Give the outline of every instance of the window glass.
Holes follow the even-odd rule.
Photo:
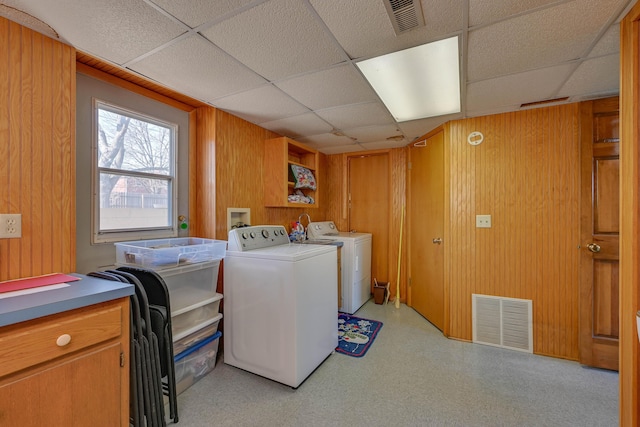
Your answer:
[[[170,236],[176,234],[172,211],[177,196],[175,192],[175,178],[177,126],[99,101],[95,101],[95,132],[96,196],[94,202],[94,241],[132,240],[151,236]]]

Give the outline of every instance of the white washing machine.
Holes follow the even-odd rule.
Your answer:
[[[338,346],[337,284],[337,246],[290,243],[284,226],[252,226],[229,230],[228,248],[224,262],[224,363],[237,367],[292,387],[297,388]]]
[[[362,233],[340,232],[333,221],[322,221],[320,222],[311,222],[307,228],[308,238],[318,240],[329,239],[343,242],[342,255],[342,304],[339,311],[351,314],[355,313],[365,302],[371,298],[371,269],[372,233]]]

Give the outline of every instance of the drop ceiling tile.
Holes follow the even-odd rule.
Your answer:
[[[385,7],[382,1],[356,1],[346,2],[342,0],[310,0],[311,4],[329,28],[343,48],[351,58],[366,58],[404,49],[416,46],[445,37],[462,30],[463,22],[463,0],[442,1],[438,0],[422,0],[422,7],[425,15],[426,25],[396,36]]]
[[[322,133],[324,134],[319,134],[300,138],[296,139],[300,142],[308,145],[312,147],[317,149],[321,148],[351,145],[355,144],[355,141],[350,138],[346,136],[342,136],[336,135],[332,133]]]
[[[452,120],[458,119],[463,117],[461,113],[453,114],[429,118],[410,121],[398,123],[398,126],[410,142],[421,137],[432,130],[445,123]]]
[[[371,103],[351,105],[316,111],[316,114],[324,119],[336,129],[341,129],[354,128],[374,125],[379,124],[391,124],[395,123],[392,117],[382,104],[378,102]]]
[[[212,101],[213,105],[250,122],[258,124],[281,119],[286,117],[299,115],[310,111],[270,83],[261,87]]]
[[[275,84],[287,94],[309,108],[315,110],[347,104],[353,104],[363,102],[377,101],[378,97],[370,86],[352,64],[335,67],[278,82]]]
[[[311,113],[301,115],[263,123],[260,126],[267,129],[285,136],[296,138],[304,136],[331,132],[332,127],[316,115]]]
[[[33,13],[29,13],[21,7],[16,0],[6,0],[0,4],[0,16],[9,20],[17,23],[32,30],[40,33],[52,39],[56,39],[68,44],[68,41],[60,37],[60,36],[54,28],[42,20],[36,18]]]
[[[357,152],[363,151],[367,150],[358,144],[351,144],[347,145],[339,146],[323,147],[315,148],[322,153],[329,155]]]
[[[280,79],[312,70],[331,66],[347,59],[341,49],[303,2],[296,0],[270,0],[207,29],[202,32],[211,41],[261,75],[270,80]]]
[[[482,0],[469,0],[469,26],[487,25],[486,24],[499,21],[508,17],[528,12],[557,2],[557,0],[494,0],[490,1]]]
[[[473,111],[492,110],[498,107],[510,105],[519,105],[526,103],[555,98],[557,91],[570,75],[574,67],[571,63],[559,66],[525,72],[467,84],[467,111]]]
[[[594,96],[615,94],[619,92],[619,59],[618,55],[610,55],[584,61],[577,69],[559,92],[559,96],[568,96],[581,95],[586,99],[590,95]]]
[[[603,36],[597,43],[591,51],[588,56],[591,58],[604,55],[612,54],[616,53],[619,54],[620,50],[620,28],[618,24],[616,24],[611,26]]]
[[[57,1],[31,1],[29,9],[31,13],[58,31],[61,37],[78,49],[117,64],[123,64],[132,59],[166,43],[185,32],[187,28],[165,16],[142,0],[84,0],[81,7],[73,0],[61,0]]]
[[[257,87],[265,83],[264,79],[247,69],[198,35],[194,35],[167,47],[133,64],[129,68],[149,77],[185,94],[206,102],[227,95]]]
[[[468,80],[473,81],[520,72],[525,70],[544,67],[578,58],[584,54],[608,20],[612,10],[620,6],[622,0],[576,0],[550,8],[546,8],[537,12],[521,16],[476,30],[470,31],[468,42]],[[591,10],[589,14],[580,13],[585,10]]]
[[[220,18],[227,14],[237,10],[241,10],[255,1],[253,0],[158,0],[151,0],[163,9],[174,16],[178,19],[192,28],[197,27],[206,22],[215,20]]]
[[[356,140],[359,143],[384,142],[393,141],[393,139],[387,139],[390,138],[402,137],[403,135],[398,126],[394,124],[385,125],[367,126],[366,127],[354,128],[343,130],[343,133]]]
[[[388,149],[391,148],[401,148],[406,146],[410,143],[404,139],[400,141],[387,141],[367,143],[360,144],[363,149],[368,150]]]

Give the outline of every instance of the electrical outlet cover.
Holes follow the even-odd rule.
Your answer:
[[[21,214],[0,214],[0,238],[21,238]]]
[[[476,227],[479,228],[491,228],[491,215],[476,215]]]

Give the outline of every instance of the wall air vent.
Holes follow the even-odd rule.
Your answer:
[[[512,349],[532,353],[533,351],[532,316],[532,301],[528,300],[472,294],[473,343],[483,344]]]
[[[385,0],[384,3],[395,32],[398,35],[418,27],[424,26],[425,24],[423,13],[420,0]]]

